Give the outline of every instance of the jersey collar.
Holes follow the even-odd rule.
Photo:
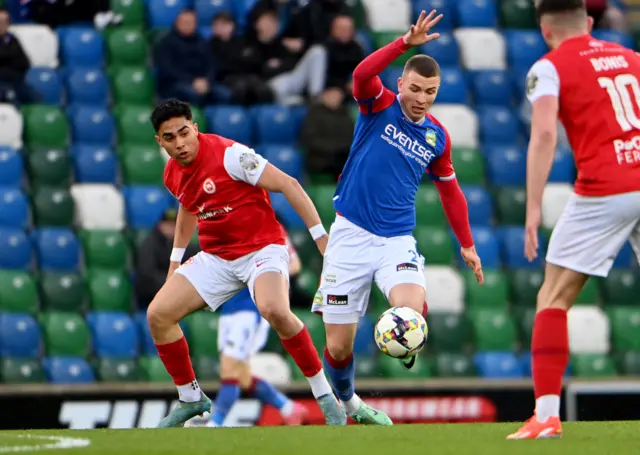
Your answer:
[[[403,114],[406,120],[417,125],[421,126],[425,123],[426,119],[425,115],[421,120],[417,121],[413,121],[405,112],[400,99],[400,95],[399,93],[396,97],[400,107],[401,111]]]

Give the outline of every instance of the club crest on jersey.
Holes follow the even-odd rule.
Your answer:
[[[203,190],[208,194],[212,194],[216,191],[216,187],[212,179],[208,178],[204,181],[203,186]]]
[[[437,139],[435,130],[431,129],[427,129],[425,136],[426,141],[429,146],[435,147],[436,145],[436,139]]]
[[[258,168],[259,164],[258,159],[255,154],[249,152],[245,152],[240,155],[239,160],[240,164],[242,168],[248,171],[252,171]]]
[[[527,95],[531,95],[533,93],[537,86],[539,80],[538,76],[534,74],[531,74],[527,76],[526,83],[526,91]]]

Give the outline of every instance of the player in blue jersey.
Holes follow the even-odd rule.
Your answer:
[[[216,397],[208,427],[222,427],[227,416],[242,391],[252,395],[266,405],[270,405],[279,410],[286,425],[301,425],[308,412],[306,408],[288,398],[268,382],[252,375],[250,364],[250,358],[262,350],[267,342],[270,328],[269,324],[260,314],[247,288],[221,305],[218,332],[218,349],[220,353],[220,389]],[[288,236],[286,240],[290,259],[290,276],[295,276],[300,270],[301,266],[299,258]]]
[[[409,59],[398,82],[399,96],[385,88],[378,75],[397,58],[411,47],[422,45],[437,38],[438,34],[429,32],[442,16],[433,11],[428,15],[423,11],[417,21],[404,36],[371,54],[356,67],[353,74],[353,94],[360,107],[350,154],[339,180],[334,200],[337,216],[331,228],[319,290],[314,300],[313,311],[322,313],[326,329],[325,367],[336,393],[345,406],[346,413],[358,423],[392,425],[388,416],[367,406],[354,392],[354,360],[352,352],[358,321],[365,314],[373,280],[393,306],[410,307],[426,316],[427,311],[424,266],[424,259],[418,251],[412,232],[416,225],[415,196],[425,173],[429,174],[437,187],[448,220],[461,246],[462,259],[473,269],[479,283],[483,282],[481,262],[475,250],[469,222],[466,200],[457,182],[451,159],[451,146],[448,131],[427,112],[434,103],[440,84],[440,71],[436,61],[425,55],[417,55]],[[403,365],[410,369],[416,360],[414,356]]]

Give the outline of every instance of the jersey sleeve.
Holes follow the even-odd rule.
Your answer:
[[[452,161],[451,146],[451,141],[448,132],[444,129],[445,137],[444,152],[429,165],[428,172],[431,180],[438,181],[450,181],[455,179],[456,177]]]
[[[239,143],[235,143],[225,149],[224,162],[224,167],[228,174],[235,180],[244,182],[255,186],[266,168],[268,161],[252,149]]]
[[[527,75],[526,82],[526,94],[531,104],[543,96],[553,96],[558,97],[560,92],[560,82],[558,73],[556,68],[550,60],[543,59],[534,64]]]

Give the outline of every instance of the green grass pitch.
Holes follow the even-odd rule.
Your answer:
[[[0,432],[0,453],[41,453],[79,455],[126,454],[253,455],[356,455],[393,454],[398,452],[437,455],[529,455],[594,455],[631,453],[637,449],[640,438],[640,422],[585,422],[581,423],[565,423],[563,439],[535,441],[506,441],[504,436],[517,428],[519,424],[459,424],[399,425],[392,427],[355,426],[341,427],[308,426],[304,427],[265,427],[212,429],[208,428],[109,430],[92,430],[10,431]],[[74,444],[82,447],[64,448]]]

